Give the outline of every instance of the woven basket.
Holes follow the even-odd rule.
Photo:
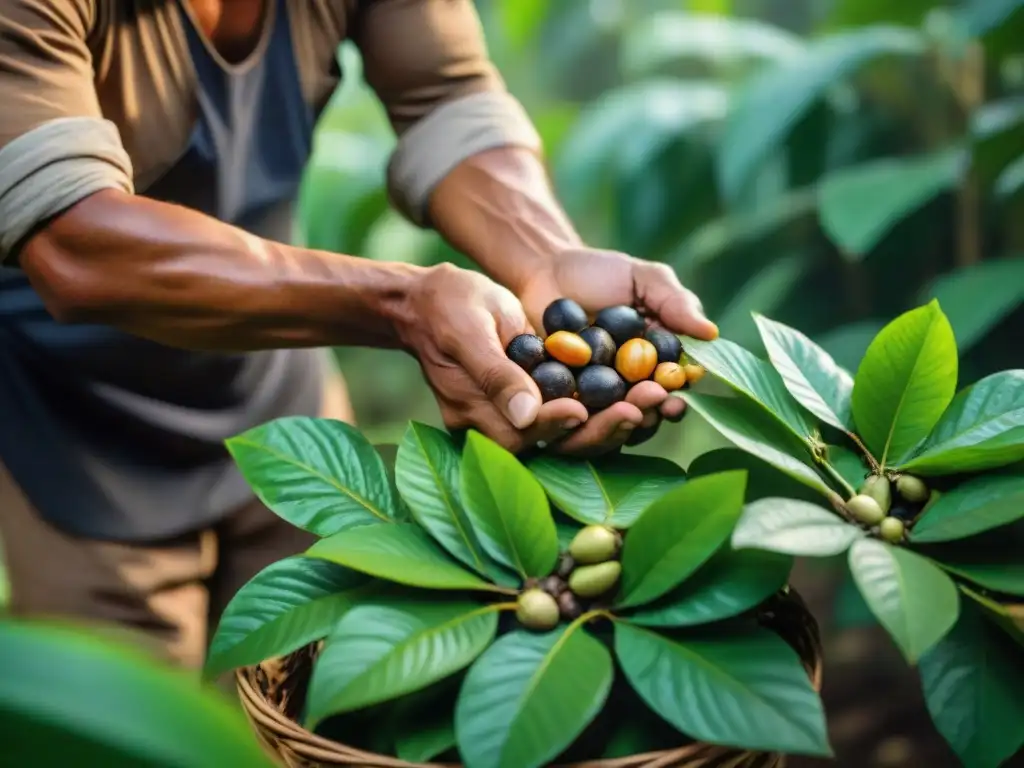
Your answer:
[[[238,670],[236,674],[237,684],[244,710],[260,741],[280,763],[288,768],[327,768],[359,766],[366,768],[437,768],[443,764],[418,764],[358,750],[313,734],[299,725],[294,719],[301,709],[319,644],[314,644],[285,657]],[[785,768],[785,757],[779,754],[747,751],[700,743],[691,743],[678,749],[635,755],[623,758],[576,763],[565,768]],[[761,620],[787,640],[799,654],[816,689],[820,690],[822,661],[820,639],[817,625],[801,599],[792,590],[773,599],[761,610]]]

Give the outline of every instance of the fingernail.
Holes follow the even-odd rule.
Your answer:
[[[571,430],[576,428],[580,426],[581,422],[576,419],[571,419],[566,421],[562,424],[562,428],[566,430]]]
[[[527,392],[520,392],[513,396],[509,402],[508,408],[510,421],[518,429],[522,429],[530,425],[534,420],[539,409],[539,403],[533,395]]]

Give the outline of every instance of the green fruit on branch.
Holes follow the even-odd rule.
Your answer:
[[[517,600],[516,617],[520,624],[529,629],[540,631],[547,631],[553,629],[558,623],[560,616],[560,610],[556,599],[546,592],[540,589],[535,588],[524,591]]]
[[[881,522],[885,518],[885,514],[876,500],[870,496],[860,494],[853,497],[846,502],[846,507],[856,520],[866,525],[875,525]]]
[[[577,597],[570,591],[565,591],[558,596],[557,601],[560,611],[561,618],[567,621],[571,621],[581,616],[582,610]]]
[[[560,331],[566,331],[572,333],[580,333],[588,324],[588,319],[586,313],[578,303],[570,299],[561,298],[554,301],[545,309],[542,318],[542,322],[545,332],[550,335]]]
[[[883,513],[888,513],[891,506],[891,492],[890,481],[885,476],[875,475],[870,475],[861,486],[859,490],[859,494],[871,497],[877,502]]]
[[[890,516],[882,520],[879,527],[879,532],[882,538],[891,543],[898,543],[902,541],[905,531],[905,523],[901,520],[895,517]]]
[[[602,525],[589,525],[579,531],[569,545],[569,553],[576,562],[583,565],[597,564],[613,559],[618,552],[620,544],[620,537],[614,530]]]
[[[612,589],[617,583],[621,574],[621,564],[615,560],[607,562],[577,567],[570,576],[569,581],[570,590],[578,597],[593,598],[603,595]]]
[[[541,393],[544,402],[562,398],[571,398],[576,392],[577,384],[572,372],[564,364],[554,361],[548,361],[537,366],[531,374]]]
[[[910,475],[902,475],[897,478],[896,483],[897,493],[905,500],[912,503],[922,503],[928,500],[930,492],[926,484],[918,478]]]

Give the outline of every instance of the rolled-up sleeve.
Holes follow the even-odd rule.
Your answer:
[[[388,190],[393,203],[408,219],[421,226],[428,226],[427,209],[431,191],[455,166],[476,153],[503,146],[521,146],[540,152],[542,142],[520,103],[510,94],[488,55],[481,25],[472,0],[373,0],[359,4],[351,37],[362,53],[365,78],[383,103],[399,139],[388,166]]]
[[[92,61],[86,40],[93,21],[95,0],[0,0],[0,201],[0,263],[12,262],[17,245],[38,225],[91,194],[110,187],[132,192],[132,167],[115,125],[103,118],[94,87]]]

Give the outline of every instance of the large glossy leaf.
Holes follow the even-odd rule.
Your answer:
[[[309,557],[324,559],[385,580],[416,587],[447,590],[500,590],[456,563],[417,525],[409,523],[398,523],[388,526],[361,527],[344,531],[315,543],[306,553]]]
[[[955,627],[936,647],[922,657],[919,667],[926,704],[937,728],[965,765],[975,768],[998,768],[1024,745],[1024,698],[1020,693],[1024,688],[1024,667],[1020,662],[1020,648],[1009,638],[985,620],[977,608],[965,604]]]
[[[935,475],[979,470],[1008,465],[1024,458],[1024,370],[1009,370],[990,375],[958,393],[930,434],[910,459],[903,462],[903,468],[918,474]]]
[[[959,587],[962,594],[968,598],[983,611],[985,616],[1010,636],[1012,640],[1024,650],[1024,602],[1011,602],[994,600],[975,591],[965,585],[961,584]]]
[[[366,575],[326,561],[296,555],[271,564],[258,573],[235,594],[223,612],[209,650],[205,670],[206,676],[211,678],[223,672],[282,656],[328,635],[341,616],[373,588]]]
[[[673,462],[655,457],[624,454],[608,458],[591,460],[565,459],[552,456],[541,456],[531,461],[528,466],[554,503],[564,512],[582,523],[607,523],[621,529],[629,527],[649,504],[670,488],[686,480],[683,470]]]
[[[638,606],[656,599],[682,582],[704,564],[728,538],[743,508],[746,476],[742,470],[711,475],[692,480],[667,492],[656,501],[639,517],[626,537],[622,552],[622,576],[620,597],[617,602],[620,607]]]
[[[601,709],[611,688],[613,673],[612,659],[604,645],[584,632],[579,622],[542,634],[517,631],[501,637],[470,668],[456,705],[455,722],[459,750],[467,768],[538,768],[547,764],[572,742]]]
[[[454,728],[454,708],[462,676],[456,675],[416,694],[406,696],[396,704],[393,722],[395,726],[395,754],[399,759],[417,763],[430,762],[454,747],[456,743]]]
[[[922,543],[949,541],[963,538],[1014,522],[1024,516],[1024,476],[981,476],[972,479],[945,493],[916,521],[910,535],[912,541]]]
[[[472,431],[467,436],[461,467],[461,498],[479,540],[489,555],[523,577],[548,575],[553,569],[558,556],[558,540],[555,526],[543,487],[511,453],[478,432]]]
[[[715,71],[720,67],[752,62],[772,62],[789,60],[803,52],[804,45],[800,38],[780,28],[755,20],[669,10],[647,15],[630,27],[622,42],[621,55],[623,74],[631,80],[645,76],[667,65],[682,62],[698,62]]]
[[[811,434],[812,425],[810,419],[791,397],[780,375],[767,363],[736,344],[724,339],[713,342],[706,342],[688,338],[683,340],[686,355],[697,362],[738,392],[759,404],[770,414],[800,437],[805,438]]]
[[[793,558],[778,553],[754,550],[735,550],[725,544],[711,559],[689,578],[659,599],[628,614],[628,620],[635,624],[649,626],[682,627],[709,623],[736,616],[758,605],[785,585],[792,567]]]
[[[955,185],[964,172],[966,155],[958,148],[916,158],[877,160],[832,172],[822,182],[820,189],[820,214],[823,229],[848,258],[858,258],[870,253],[898,223],[941,193]]]
[[[453,556],[480,574],[497,579],[501,579],[501,569],[491,562],[481,546],[462,507],[459,495],[459,476],[460,454],[450,436],[441,430],[416,422],[410,422],[400,445],[396,462],[396,480],[399,492],[409,506],[414,519]]]
[[[757,750],[776,750],[791,754],[831,756],[822,704],[795,652],[777,635],[761,628],[744,633],[734,631],[717,638],[677,640],[618,621],[615,626],[615,651],[625,676],[651,709],[686,734],[698,740]]]
[[[1024,563],[1018,559],[1011,560],[982,558],[971,559],[967,558],[947,560],[942,563],[944,569],[985,588],[1009,595],[1024,597]]]
[[[853,428],[851,410],[852,377],[844,370],[837,366],[831,356],[799,331],[760,315],[755,315],[755,320],[772,364],[780,375],[789,393],[809,411],[823,421],[839,429],[849,431]]]
[[[958,366],[955,340],[951,329],[937,302],[933,302],[903,314],[887,325],[872,342],[857,372],[852,398],[854,420],[861,438],[882,464],[892,463],[926,437],[939,420],[955,392]]]
[[[921,299],[927,301],[933,298],[939,301],[952,326],[961,355],[970,349],[1001,322],[1024,303],[1024,256],[989,260],[942,275],[922,292]]]
[[[829,487],[816,471],[796,456],[805,455],[809,457],[809,453],[792,434],[762,413],[758,407],[739,398],[727,398],[690,392],[683,396],[687,404],[707,420],[712,426],[737,447],[764,460],[796,480],[821,493],[830,493]]]
[[[847,449],[843,446],[827,445],[827,462],[853,489],[857,489],[867,477],[869,470],[860,452]]]
[[[497,606],[462,601],[449,603],[398,599],[356,606],[342,618],[329,637],[315,663],[309,690],[306,724],[310,729],[329,715],[357,710],[419,690],[468,666],[486,649],[496,634],[498,622]]]
[[[720,152],[719,176],[724,196],[730,200],[736,199],[765,158],[781,146],[792,129],[826,90],[870,61],[889,55],[918,55],[926,49],[921,36],[913,30],[894,27],[870,27],[845,34],[828,37],[811,44],[805,53],[768,69],[754,79],[739,95],[727,121]]]
[[[731,544],[734,549],[759,549],[791,555],[824,557],[836,555],[847,550],[851,544],[864,536],[860,528],[846,522],[836,514],[815,504],[797,500],[781,498],[765,498],[747,505],[732,535]]]
[[[890,634],[909,662],[914,663],[944,637],[957,620],[959,609],[959,596],[955,585],[941,570],[925,558],[904,548],[892,546],[874,539],[862,538],[852,544],[849,553],[849,566],[858,588],[874,615]]]
[[[781,497],[796,498],[808,501],[817,501],[821,498],[820,493],[814,491],[755,455],[733,447],[726,447],[709,451],[698,456],[688,465],[687,474],[689,478],[693,478],[730,470],[743,470],[747,472],[746,495],[745,500],[749,502],[768,497]]]
[[[338,420],[303,417],[284,417],[256,427],[226,441],[227,447],[246,480],[263,503],[290,523],[320,536],[328,536],[351,527],[391,521],[397,511],[396,501],[382,459],[367,439],[354,427]]]
[[[240,766],[269,768],[273,765],[258,744],[237,707],[213,692],[201,690],[190,676],[158,664],[132,646],[64,625],[5,620],[0,621],[0,658],[4,659],[0,685],[0,736],[3,740],[3,763],[20,766],[101,766],[105,768],[198,768],[202,766]]]

